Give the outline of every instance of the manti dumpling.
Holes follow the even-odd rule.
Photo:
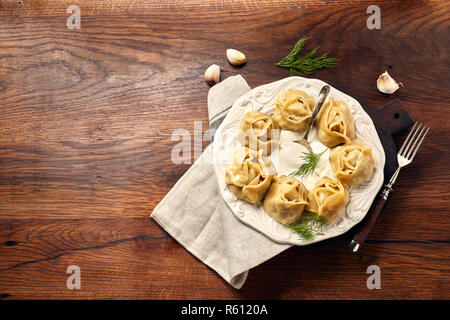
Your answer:
[[[355,140],[350,144],[346,144],[332,149],[329,159],[330,164],[336,177],[342,182],[350,186],[360,184],[371,177],[374,169],[374,159],[370,148],[366,148],[360,140]]]
[[[262,152],[258,152],[245,147],[237,149],[234,153],[233,158],[231,163],[227,165],[225,172],[225,182],[233,193],[239,198],[253,204],[263,199],[263,198],[271,183],[274,172],[270,160],[263,158]]]
[[[314,99],[311,96],[304,92],[296,89],[288,89],[281,94],[276,100],[273,118],[281,129],[296,131],[304,131],[310,122],[315,103]]]
[[[264,198],[263,205],[264,209],[277,221],[282,224],[290,224],[296,221],[301,215],[307,202],[307,191],[301,182],[293,178],[286,176],[275,176],[269,190]]]
[[[270,155],[271,152],[278,143],[279,133],[280,133],[278,127],[270,116],[261,112],[247,112],[242,118],[240,130],[238,137],[242,144],[253,150],[263,151],[264,154]]]
[[[340,182],[339,180],[333,180],[327,177],[324,177],[308,192],[308,204],[306,207],[306,211],[314,212],[323,217],[329,222],[334,221],[341,213],[348,203],[349,199],[349,194],[348,187]]]
[[[354,120],[349,108],[344,101],[336,101],[330,97],[321,110],[316,121],[318,138],[325,145],[330,148],[332,148],[343,143],[350,143],[355,137],[355,129]]]

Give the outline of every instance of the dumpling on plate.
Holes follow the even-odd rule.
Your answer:
[[[314,212],[323,217],[329,222],[334,221],[342,212],[348,203],[349,199],[349,194],[348,187],[340,182],[339,180],[333,180],[327,177],[324,177],[308,192],[308,204],[306,207],[306,211]]]
[[[318,138],[323,144],[330,148],[332,148],[343,143],[350,143],[355,137],[355,129],[354,120],[349,108],[344,101],[336,101],[330,97],[328,101],[324,105],[320,111],[317,119],[316,120]]]
[[[263,151],[264,154],[270,155],[271,152],[278,143],[279,135],[279,131],[278,127],[274,121],[269,115],[257,111],[255,112],[247,112],[242,119],[238,138],[241,143],[252,150]]]
[[[349,186],[358,185],[370,178],[373,174],[375,162],[370,148],[365,147],[363,143],[359,140],[354,140],[352,143],[339,146],[333,149],[330,154],[329,161],[335,175],[338,179]]]
[[[274,172],[270,160],[266,159],[262,156],[262,151],[258,152],[245,147],[237,149],[234,153],[233,158],[231,163],[227,165],[225,172],[225,181],[234,195],[241,199],[253,204],[263,199],[264,196],[270,186]]]
[[[314,99],[311,96],[304,92],[296,89],[289,89],[285,91],[276,99],[274,112],[272,117],[281,129],[289,130],[298,132],[306,130],[306,129],[310,122],[315,103]]]
[[[301,216],[305,206],[307,203],[307,191],[301,182],[293,178],[286,176],[275,176],[269,190],[265,196],[263,203],[264,209],[277,221],[282,224],[290,224],[296,221]]]

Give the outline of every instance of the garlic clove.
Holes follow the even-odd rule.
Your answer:
[[[391,94],[395,92],[399,89],[399,85],[403,86],[402,83],[398,83],[391,77],[387,71],[386,71],[380,75],[377,81],[377,87],[380,92],[388,94]]]
[[[206,69],[204,77],[205,77],[205,80],[208,84],[213,85],[219,82],[220,80],[220,68],[218,65],[214,64],[212,64]]]
[[[246,62],[246,58],[244,54],[241,52],[237,50],[233,49],[227,49],[226,53],[228,61],[233,65],[240,65]]]

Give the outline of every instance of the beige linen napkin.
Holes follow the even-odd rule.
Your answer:
[[[212,148],[210,144],[198,159],[180,179],[161,202],[156,206],[151,215],[153,219],[185,248],[204,263],[213,269],[235,288],[240,289],[246,280],[249,270],[290,247],[290,245],[279,244],[274,242],[262,234],[243,224],[236,218],[223,199],[218,188],[217,179],[211,161],[204,161],[211,158]],[[208,109],[211,129],[217,128],[224,119],[227,112],[236,100],[251,89],[241,75],[230,77],[211,88],[208,94]]]

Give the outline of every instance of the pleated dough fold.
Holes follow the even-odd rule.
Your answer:
[[[245,147],[243,147],[236,150],[234,153],[232,162],[226,167],[225,174],[225,182],[233,193],[239,198],[253,204],[263,199],[263,198],[271,183],[274,172],[271,162],[262,156],[262,151],[258,152]]]
[[[344,101],[336,101],[330,97],[321,110],[316,121],[318,138],[323,144],[331,148],[343,143],[350,143],[355,137],[355,129],[354,120],[349,108]]]
[[[296,131],[301,131],[305,130],[310,122],[315,103],[314,99],[311,96],[304,92],[296,89],[289,89],[285,91],[276,99],[274,113],[272,117],[281,129]]]
[[[349,194],[348,187],[340,182],[339,180],[333,180],[327,177],[324,177],[308,192],[308,204],[306,208],[307,211],[314,212],[321,216],[325,217],[328,222],[334,221],[341,213],[348,203],[349,199]]]
[[[282,224],[290,224],[296,221],[301,215],[307,202],[307,191],[301,182],[293,178],[286,176],[275,176],[269,190],[264,198],[263,207],[275,220]]]
[[[272,118],[268,115],[261,112],[247,112],[242,119],[238,138],[241,143],[252,150],[263,151],[264,154],[270,155],[273,149],[277,146],[280,132],[278,127]]]
[[[373,174],[375,162],[370,148],[366,148],[360,140],[353,140],[352,143],[339,146],[333,149],[330,154],[329,161],[335,175],[338,179],[349,186],[358,185],[370,178]]]

